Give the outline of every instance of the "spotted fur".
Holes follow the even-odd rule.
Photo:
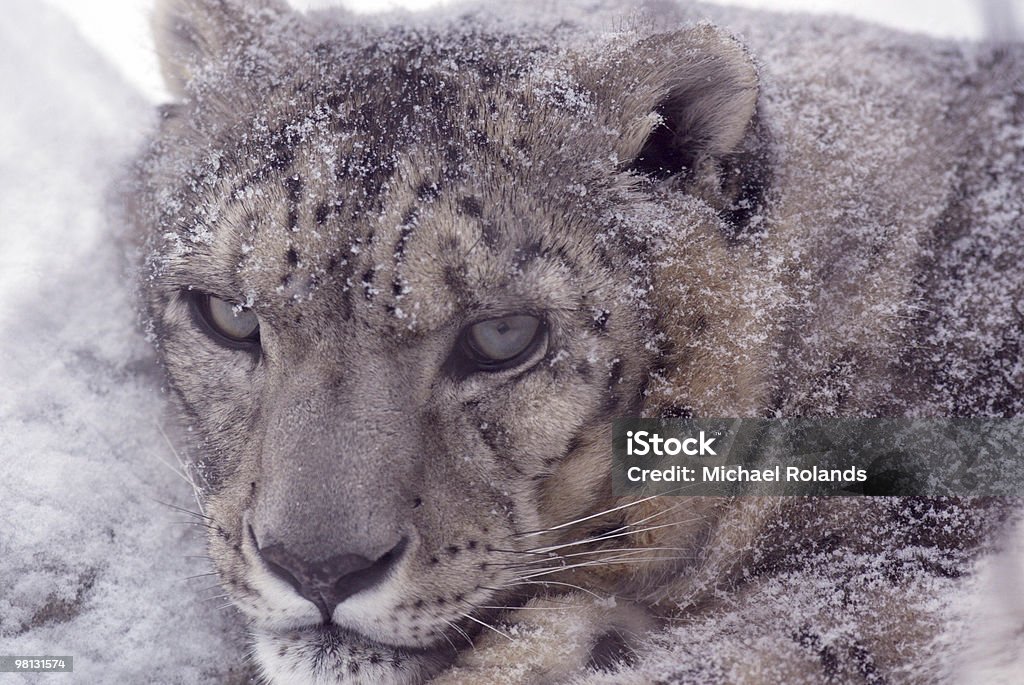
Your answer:
[[[929,274],[962,210],[943,173],[958,152],[949,145],[952,117],[907,133],[918,138],[902,169],[876,169],[871,224],[892,229],[867,233],[842,203],[832,150],[793,124],[801,114],[759,100],[758,70],[746,49],[723,31],[702,24],[670,31],[630,30],[570,48],[552,34],[508,34],[472,20],[403,28],[361,23],[338,13],[301,15],[273,0],[162,0],[155,20],[164,71],[175,98],[139,168],[132,213],[147,244],[144,297],[170,386],[193,433],[214,562],[232,601],[252,620],[256,658],[267,681],[280,683],[553,682],[590,675],[641,683],[636,656],[681,615],[712,614],[724,588],[756,598],[760,579],[816,565],[794,551],[869,550],[894,564],[885,602],[907,590],[901,578],[928,565],[864,530],[913,530],[912,545],[941,552],[928,573],[952,572],[988,526],[988,508],[949,502],[942,527],[907,515],[907,503],[698,498],[616,502],[608,480],[610,422],[613,417],[1020,412],[1021,380],[966,354],[956,382],[970,389],[994,372],[1001,389],[986,407],[940,389],[941,359],[960,352],[937,344],[939,362],[913,352],[938,329],[918,305],[952,306]],[[857,672],[866,681],[910,658],[865,621],[842,647],[822,641],[835,615],[784,634],[763,650],[737,650],[732,664],[681,662],[669,682],[762,681],[735,664],[773,652],[791,655],[788,677],[835,680]],[[374,557],[390,549],[403,539],[403,557],[385,580],[323,614],[262,561],[259,549],[276,542],[311,560],[357,548]],[[454,359],[460,333],[475,320],[526,312],[545,321],[544,343],[513,369],[483,374]],[[261,343],[257,352],[224,349],[200,331],[188,302],[199,291],[248,307],[259,316]],[[971,102],[906,100],[910,111],[886,110],[877,125],[963,111]],[[885,182],[910,173],[938,179],[908,199]],[[927,620],[907,611],[907,640],[928,641]],[[1018,127],[1024,95],[1019,79],[1000,82],[1013,94]],[[1002,311],[984,325],[1004,328],[1011,314]],[[572,620],[559,621],[558,607],[576,609]]]

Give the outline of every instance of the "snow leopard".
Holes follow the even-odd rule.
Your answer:
[[[1024,410],[1024,80],[1022,46],[952,43],[906,36],[850,21],[742,14],[663,2],[628,16],[602,3],[453,6],[424,17],[360,18],[337,9],[300,13],[279,0],[159,0],[153,21],[163,76],[172,95],[126,189],[131,228],[143,249],[139,294],[189,446],[214,568],[231,601],[249,621],[257,677],[268,684],[934,682],[948,676],[956,642],[944,629],[949,597],[1007,514],[1010,503],[966,498],[616,497],[609,476],[612,419],[619,417],[1017,416]]]

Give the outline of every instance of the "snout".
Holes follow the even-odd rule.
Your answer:
[[[320,612],[324,624],[330,624],[335,607],[354,595],[377,586],[389,576],[404,556],[408,541],[407,537],[400,537],[395,542],[380,540],[371,545],[342,551],[326,557],[311,558],[301,553],[295,552],[282,542],[262,544],[250,527],[250,531],[258,556],[268,571],[291,586],[301,596],[315,605]],[[383,553],[370,557],[365,555],[364,549],[375,549],[388,548]]]

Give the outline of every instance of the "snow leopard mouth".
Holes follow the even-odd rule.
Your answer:
[[[434,673],[452,663],[456,655],[454,650],[435,646],[421,647],[399,647],[375,641],[357,632],[332,624],[320,625],[277,631],[257,630],[254,636],[256,651],[264,664],[287,663],[302,670],[302,664],[319,672],[354,675],[358,673],[374,682],[416,682],[427,674]],[[384,674],[404,674],[405,678],[392,679]]]
[[[425,657],[444,651],[438,646],[399,646],[378,641],[354,630],[332,624],[320,624],[278,631],[261,631],[278,638],[304,643],[309,647],[319,649],[326,653],[336,650],[340,647],[351,648],[357,645],[368,650],[377,650],[382,653],[394,653],[395,655]]]

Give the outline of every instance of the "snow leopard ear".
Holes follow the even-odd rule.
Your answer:
[[[169,90],[177,97],[184,96],[186,85],[208,64],[238,55],[260,41],[261,36],[272,33],[270,28],[286,19],[299,16],[282,0],[157,0],[152,19],[152,26],[162,74]]]
[[[604,89],[617,80],[623,98],[616,103],[616,124],[621,134],[614,148],[618,158],[625,168],[656,178],[665,178],[696,167],[703,159],[720,157],[735,151],[740,144],[754,115],[758,94],[758,79],[755,65],[744,47],[734,38],[709,25],[701,25],[684,30],[651,36],[625,50],[610,62],[617,75],[610,79],[605,75]]]

